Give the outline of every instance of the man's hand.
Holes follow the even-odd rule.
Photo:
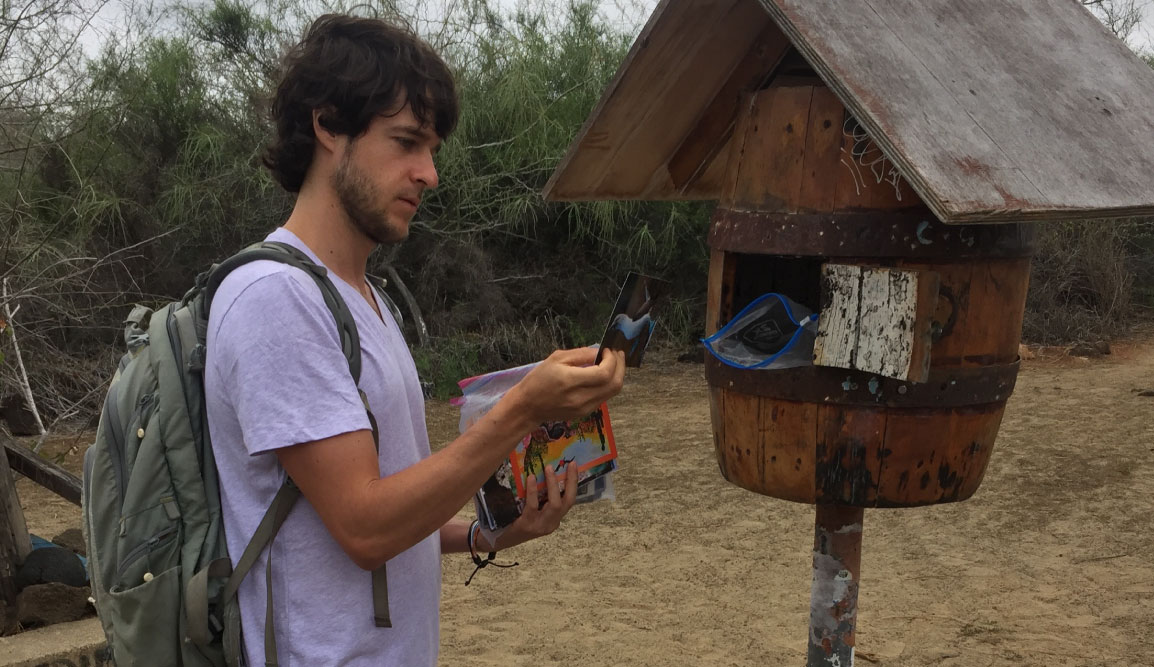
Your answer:
[[[599,364],[594,365],[598,350],[591,348],[556,351],[543,361],[507,393],[503,401],[511,401],[513,410],[534,424],[550,421],[568,421],[586,416],[621,390],[625,371],[624,352],[607,349]]]
[[[600,361],[596,364],[597,350],[593,348],[556,351],[536,367],[506,394],[498,406],[531,428],[544,422],[569,421],[587,416],[622,389],[625,370],[624,352],[617,350],[606,350]],[[556,471],[549,467],[545,469],[546,502],[540,506],[536,491],[528,491],[522,515],[503,531],[496,546],[503,549],[552,533],[575,502],[578,473],[576,464],[569,464],[564,472],[564,495]],[[483,537],[478,547],[483,550],[487,546]]]
[[[535,489],[527,491],[526,504],[520,517],[502,532],[495,545],[488,545],[483,535],[478,543],[478,551],[495,551],[499,548],[505,549],[551,533],[557,529],[562,519],[573,506],[576,498],[578,473],[576,464],[569,464],[564,471],[564,494],[561,490],[557,474],[551,466],[545,467],[545,482],[547,493],[547,501],[541,506],[538,501],[538,494]]]

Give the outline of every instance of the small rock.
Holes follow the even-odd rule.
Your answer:
[[[1143,397],[1154,397],[1154,389],[1145,389],[1137,392],[1137,395]]]
[[[51,539],[52,543],[69,550],[81,556],[86,556],[86,547],[82,533],[79,528],[69,528]]]
[[[705,350],[704,346],[696,346],[691,350],[682,354],[677,357],[677,362],[690,363],[704,363],[705,357]]]
[[[58,583],[73,587],[80,587],[85,585],[87,577],[84,568],[76,554],[69,550],[59,547],[47,547],[33,550],[17,570],[14,579],[18,591],[30,586],[51,583]]]
[[[90,594],[88,587],[72,587],[57,582],[28,586],[17,597],[17,606],[19,621],[26,628],[69,622],[81,619],[89,614],[88,598]]]
[[[1076,357],[1095,358],[1104,355],[1098,343],[1080,343],[1069,348],[1068,355]]]

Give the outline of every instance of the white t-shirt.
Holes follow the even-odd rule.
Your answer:
[[[336,323],[312,277],[293,267],[272,261],[256,261],[238,268],[224,280],[210,308],[205,380],[208,423],[220,479],[223,517],[230,556],[235,565],[285,477],[273,450],[371,427],[340,347]],[[272,544],[274,618],[279,662],[283,667],[316,667],[324,665],[432,666],[437,663],[439,597],[441,584],[439,535],[435,533],[387,563],[388,591],[393,628],[376,628],[373,622],[371,574],[355,565],[328,532],[312,505],[303,497],[298,500]],[[362,354],[361,388],[365,391],[380,431],[379,465],[382,476],[394,474],[430,455],[422,391],[412,358],[389,308],[378,301],[381,318],[358,291],[330,272],[330,277],[348,305],[357,324]],[[238,590],[248,665],[265,665],[264,646],[266,549]],[[296,236],[281,227],[266,240],[287,242],[322,263]]]

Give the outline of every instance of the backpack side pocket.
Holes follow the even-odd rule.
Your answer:
[[[111,645],[115,664],[119,667],[152,667],[158,665],[179,665],[183,641],[176,630],[180,624],[180,605],[173,603],[180,598],[181,568],[177,566],[157,575],[149,577],[139,585],[128,589],[115,588],[108,593],[109,603],[104,613],[112,614],[111,622],[113,633]]]

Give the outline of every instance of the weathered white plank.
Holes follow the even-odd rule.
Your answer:
[[[822,271],[822,309],[818,320],[819,329],[814,348],[814,364],[819,365],[853,369],[858,345],[861,299],[862,267],[858,266],[826,264]]]
[[[861,279],[861,314],[859,325],[858,349],[855,361],[857,368],[874,372],[886,377],[904,378],[908,374],[913,355],[914,343],[913,339],[914,321],[917,308],[917,273],[885,269],[863,269]]]
[[[823,301],[814,353],[814,363],[818,365],[860,370],[886,377],[912,381],[923,381],[928,371],[929,322],[937,296],[937,276],[931,272],[832,264],[826,264],[822,272]]]

